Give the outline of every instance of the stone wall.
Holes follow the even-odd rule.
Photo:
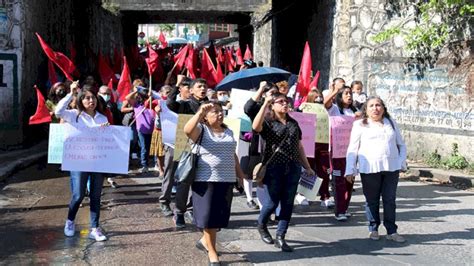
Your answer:
[[[269,20],[259,27],[255,27],[254,32],[253,53],[255,61],[262,61],[265,66],[271,66],[272,54],[272,46],[273,48],[272,41],[276,38],[272,38],[273,26],[272,20]],[[271,3],[263,5],[255,12],[252,15],[252,23],[255,24],[263,19],[265,15],[271,8]]]
[[[354,80],[361,80],[365,85],[365,90],[372,95],[379,95],[386,103],[391,114],[401,126],[408,147],[409,157],[418,158],[436,150],[443,155],[449,155],[453,143],[459,143],[459,153],[474,161],[474,116],[473,112],[474,104],[474,98],[472,87],[474,76],[473,56],[470,52],[469,48],[465,50],[464,58],[460,66],[454,67],[449,57],[443,59],[433,68],[420,75],[415,66],[406,63],[406,53],[403,49],[403,39],[397,38],[384,44],[376,44],[370,38],[379,31],[397,22],[397,18],[388,19],[385,9],[386,0],[372,0],[368,1],[356,0],[337,0],[336,6],[331,65],[331,79],[335,77],[342,77],[349,83]],[[411,26],[409,21],[406,26]]]

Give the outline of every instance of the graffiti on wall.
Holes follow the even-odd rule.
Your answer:
[[[18,116],[19,106],[19,102],[18,63],[18,59],[17,54],[5,53],[0,53],[0,128],[2,129],[15,128],[19,126]]]
[[[366,73],[367,90],[370,95],[378,95],[384,100],[390,113],[400,124],[434,128],[439,130],[446,129],[458,131],[459,134],[474,133],[474,122],[473,97],[467,93],[466,84],[466,73],[462,74],[448,74],[446,67],[440,67],[429,70],[422,76],[416,75],[417,71],[403,63],[380,59],[365,63],[367,68]]]

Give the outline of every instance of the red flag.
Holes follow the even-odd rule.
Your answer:
[[[162,32],[160,32],[159,39],[162,48],[166,48],[168,45],[168,44],[164,35]]]
[[[225,62],[227,70],[233,72],[236,65],[236,63],[232,55],[232,51],[230,49],[226,49],[225,56]]]
[[[298,78],[296,90],[299,94],[301,98],[307,95],[309,91],[309,86],[311,82],[311,73],[312,67],[310,49],[309,44],[310,43],[306,42],[303,55]]]
[[[59,52],[56,52],[50,48],[47,44],[41,37],[37,32],[36,34],[38,39],[43,50],[49,59],[58,66],[65,75],[67,79],[72,80],[73,80],[72,76],[71,76],[74,71],[76,67],[74,65],[72,61],[63,54]]]
[[[116,95],[113,84],[113,80],[112,77],[109,81],[109,82],[107,86],[107,87],[111,89],[111,93],[112,93],[110,100],[110,102],[115,103],[116,101]]]
[[[193,78],[191,79],[196,79],[196,64],[197,54],[195,50],[196,49],[189,49],[188,55],[186,58],[185,62],[185,66],[188,71],[189,77]]]
[[[183,46],[180,51],[174,56],[174,60],[176,64],[175,73],[177,72],[179,73],[182,69],[185,62],[186,57],[188,52],[189,46],[187,45]]]
[[[51,117],[50,112],[46,106],[45,104],[45,100],[39,89],[38,89],[36,85],[34,87],[36,91],[37,96],[37,100],[38,102],[36,111],[34,115],[30,117],[29,121],[29,125],[45,123],[51,122],[52,121]]]
[[[132,85],[130,76],[130,72],[126,59],[125,55],[123,58],[124,65],[119,82],[117,86],[117,91],[119,95],[119,101],[124,101],[128,93],[129,95],[131,88],[132,90]]]
[[[48,71],[49,81],[51,85],[51,86],[58,82],[56,74],[56,71],[52,61],[48,59]]]
[[[221,48],[219,48],[217,54],[217,61],[221,64],[225,64],[225,58],[224,53],[223,53]]]
[[[206,48],[204,48],[203,51],[202,59],[201,64],[201,78],[202,78],[206,79],[208,87],[214,88],[217,84],[217,75],[216,70],[213,65],[212,61],[208,53]]]
[[[115,76],[114,72],[110,66],[109,65],[105,56],[100,53],[102,52],[99,52],[98,61],[99,59],[98,65],[98,69],[102,82],[102,84],[106,84],[109,80],[115,78]]]
[[[221,81],[223,80],[225,76],[223,72],[222,73],[222,68],[219,61],[217,63],[216,81],[216,85]]]
[[[240,47],[239,47],[236,52],[236,56],[237,62],[236,60],[237,65],[242,65],[244,64],[242,55]]]
[[[246,50],[244,56],[243,60],[244,59],[245,60],[253,60],[253,56],[251,52],[248,44],[247,43]]]
[[[148,71],[151,76],[154,73],[158,66],[159,62],[159,57],[155,50],[150,47],[152,46],[148,45],[148,50],[149,56],[145,60],[148,66]]]
[[[313,78],[313,79],[310,85],[309,84],[309,89],[313,88],[314,87],[318,87],[318,84],[320,76],[320,71],[318,70],[314,77]]]

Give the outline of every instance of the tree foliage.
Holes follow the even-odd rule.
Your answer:
[[[472,0],[389,0],[387,7],[389,18],[400,17],[400,23],[385,29],[374,36],[373,40],[378,43],[382,43],[399,36],[403,37],[406,47],[412,58],[424,67],[432,67],[437,60],[442,49],[447,47],[454,56],[454,63],[459,65],[460,61],[463,42],[472,39],[473,28],[474,6]],[[407,23],[416,22],[413,27],[407,27]]]

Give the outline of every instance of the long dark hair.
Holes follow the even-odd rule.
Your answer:
[[[367,125],[368,124],[367,119],[368,119],[367,110],[369,101],[374,100],[378,100],[382,106],[384,110],[383,115],[383,117],[388,119],[392,125],[393,128],[393,122],[391,121],[391,117],[387,110],[386,106],[383,100],[378,96],[370,96],[367,100],[363,105],[361,109],[363,121],[362,119],[362,123],[365,125]]]
[[[95,111],[101,113],[99,114],[105,115],[105,111],[101,101],[100,102],[95,92],[95,90],[90,86],[83,86],[82,90],[79,93],[76,99],[76,107],[78,111],[79,111],[77,116],[76,117],[76,122],[78,122],[78,119],[81,113],[85,111],[85,109],[86,109],[82,103],[82,101],[85,97],[87,92],[90,92],[96,99],[96,107]]]
[[[343,109],[344,111],[344,106],[343,97],[344,91],[348,89],[351,91],[351,95],[352,93],[352,92],[349,86],[344,86],[342,90],[341,91],[337,93],[336,98],[336,105],[338,106],[340,113],[340,114],[344,114]],[[351,103],[348,108],[349,109],[353,111],[354,113],[358,111],[357,110]]]

